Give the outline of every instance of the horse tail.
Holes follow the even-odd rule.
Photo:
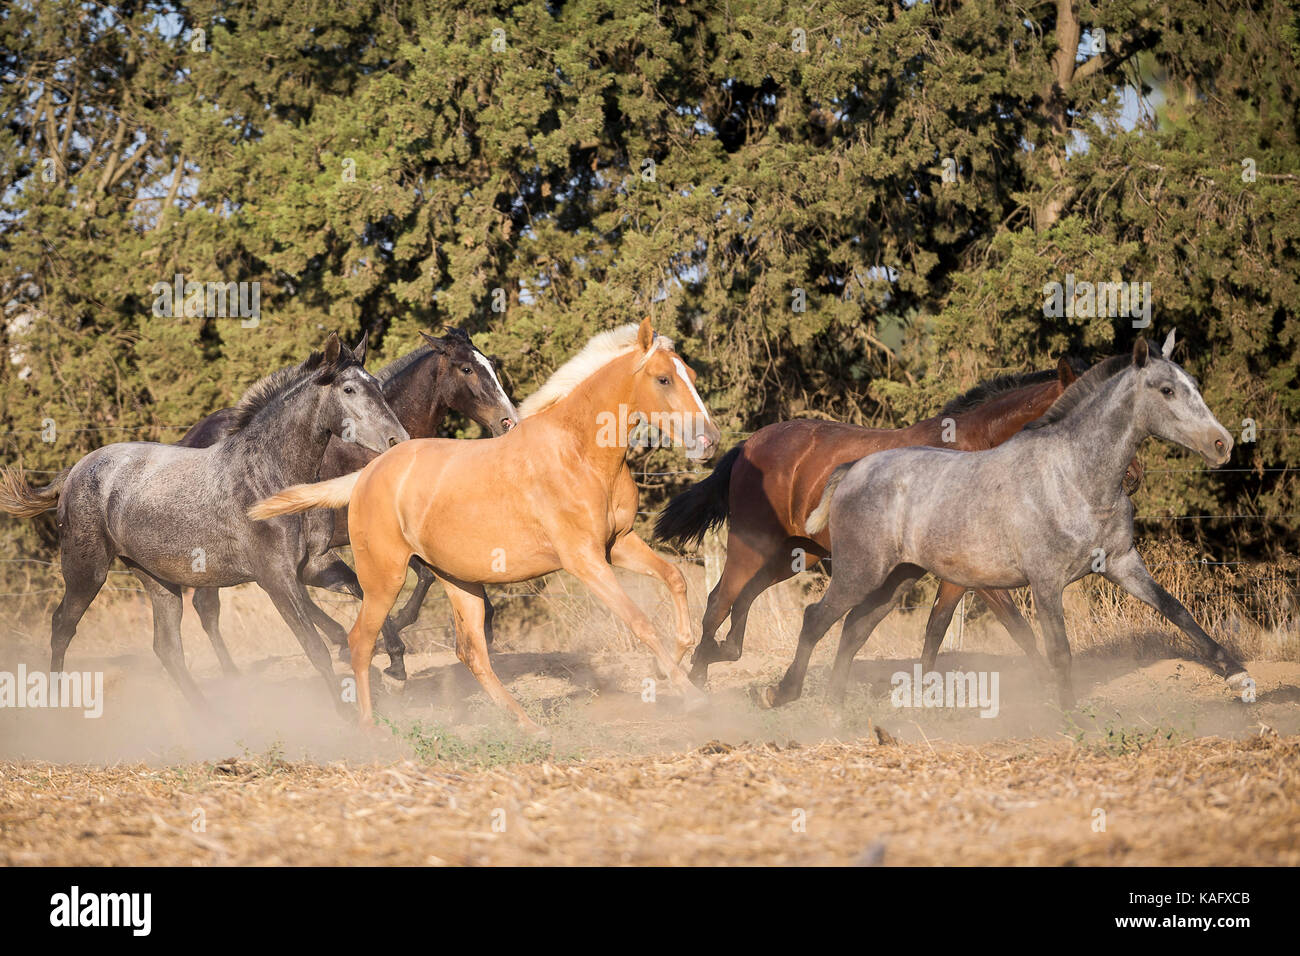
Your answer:
[[[0,510],[13,515],[26,518],[33,517],[56,507],[58,499],[71,467],[62,469],[49,484],[39,489],[32,490],[20,468],[0,468]]]
[[[359,471],[318,483],[294,485],[272,496],[254,503],[246,512],[252,520],[265,520],[277,516],[298,513],[315,508],[340,508],[348,505],[354,487],[360,476]]]
[[[835,468],[828,479],[818,505],[808,517],[805,528],[808,535],[815,535],[824,529],[829,522],[832,497],[839,484],[855,462],[848,462]]]
[[[655,523],[653,535],[656,539],[673,544],[681,548],[692,542],[696,547],[701,544],[706,533],[726,520],[729,512],[729,487],[731,471],[743,448],[742,441],[724,455],[709,475],[672,499],[660,514]]]

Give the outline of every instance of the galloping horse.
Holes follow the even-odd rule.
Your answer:
[[[833,702],[843,697],[853,657],[910,583],[927,571],[967,588],[1031,588],[1062,707],[1072,707],[1071,658],[1064,622],[1062,592],[1066,586],[1101,567],[1103,576],[1160,612],[1191,639],[1201,658],[1236,686],[1247,679],[1245,668],[1201,628],[1184,606],[1152,579],[1133,543],[1133,505],[1119,487],[1126,465],[1146,438],[1154,435],[1201,454],[1214,467],[1228,462],[1233,440],[1206,406],[1193,378],[1139,338],[1131,354],[1102,361],[1073,384],[1047,413],[1011,439],[991,450],[959,454],[938,448],[892,449],[835,469],[807,525],[807,534],[820,533],[829,524],[836,568],[824,597],[806,609],[795,658],[778,686],[765,690],[765,701],[775,706],[799,697],[811,651],[829,627],[847,612],[827,694]]]
[[[57,506],[61,565],[66,591],[52,618],[50,671],[63,671],[65,653],[80,620],[102,586],[113,559],[120,558],[140,580],[153,605],[155,652],[185,695],[196,705],[205,700],[185,665],[180,629],[183,587],[218,588],[256,581],[267,593],[328,685],[336,704],[340,699],[330,657],[310,619],[310,600],[296,570],[308,555],[302,520],[290,518],[259,525],[245,515],[249,505],[275,489],[315,476],[331,435],[344,437],[377,452],[405,440],[407,434],[384,400],[376,380],[363,370],[364,341],[356,356],[331,333],[323,348],[299,365],[277,371],[251,387],[236,406],[230,432],[212,447],[196,448],[148,442],[115,443],[92,451],[39,491],[29,488],[19,469],[0,469],[0,510],[28,518]]]
[[[670,501],[655,523],[655,538],[682,546],[693,541],[698,544],[710,528],[728,521],[727,555],[722,575],[708,597],[700,641],[692,660],[691,679],[703,687],[710,663],[740,659],[749,607],[762,591],[831,555],[829,532],[807,533],[805,523],[821,496],[828,477],[837,466],[889,448],[929,445],[965,450],[987,449],[1002,443],[1046,411],[1078,376],[1064,357],[1056,370],[1008,375],[983,383],[951,401],[935,416],[902,429],[878,429],[824,421],[794,420],[766,426],[723,456],[710,475]],[[967,589],[942,581],[926,627],[923,668],[932,670],[952,613]],[[1008,594],[995,590],[978,591],[1024,653],[1038,661],[1034,635]],[[1134,458],[1124,478],[1129,493],[1141,482],[1141,466]],[[730,613],[732,627],[721,646],[713,636]]]
[[[721,437],[694,387],[695,376],[666,339],[655,334],[648,320],[597,335],[523,404],[521,424],[501,437],[471,442],[430,439],[408,442],[383,454],[359,473],[284,491],[250,508],[250,517],[263,518],[348,503],[350,536],[364,603],[349,636],[362,725],[373,723],[368,670],[378,632],[402,586],[408,561],[414,553],[429,565],[446,590],[456,621],[457,653],[494,701],[508,709],[524,729],[539,730],[492,672],[484,634],[484,584],[526,581],[564,568],[585,583],[651,651],[691,706],[704,700],[679,664],[692,642],[684,577],[675,566],[657,555],[632,530],[639,495],[628,464],[630,426],[647,422],[697,460],[710,457]],[[677,644],[675,656],[664,649],[651,623],[620,586],[610,564],[657,577],[668,586],[675,608]]]
[[[443,338],[420,332],[427,344],[402,357],[375,373],[381,392],[411,438],[434,437],[449,410],[462,413],[497,436],[515,425],[518,415],[487,358],[473,344],[467,332],[451,326]],[[360,597],[362,592],[351,569],[330,550],[348,545],[346,509],[336,512],[313,513],[307,520],[308,558],[298,571],[301,582]],[[418,579],[414,593],[398,615],[384,626],[385,648],[391,662],[384,672],[400,680],[406,677],[400,631],[414,621],[434,576],[420,561],[411,562]],[[219,627],[220,601],[218,589],[196,588],[191,600],[226,675],[238,673],[221,636]],[[358,470],[377,454],[353,442],[332,439],[326,449],[317,478],[328,479]],[[194,425],[177,444],[189,447],[207,447],[223,437],[237,410],[229,408],[215,411]],[[314,622],[341,651],[347,649],[346,630],[312,601],[308,607]],[[360,348],[364,355],[365,337]]]

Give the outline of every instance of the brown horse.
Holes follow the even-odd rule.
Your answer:
[[[831,555],[828,529],[810,538],[805,529],[807,518],[818,503],[828,477],[836,467],[884,449],[924,445],[979,451],[999,445],[1046,411],[1078,374],[1064,357],[1056,370],[1008,375],[983,383],[948,403],[938,415],[901,429],[879,429],[815,420],[794,420],[766,426],[726,454],[708,477],[670,501],[656,522],[654,538],[682,547],[691,542],[698,544],[710,528],[728,521],[727,557],[721,578],[708,597],[700,641],[692,660],[691,679],[703,687],[711,662],[738,660],[742,653],[746,620],[751,604],[764,590]],[[927,624],[922,662],[926,672],[933,670],[941,642],[965,588],[942,581]],[[1040,661],[1033,633],[1006,591],[979,590],[981,596],[1018,645],[1035,661]],[[1130,494],[1141,478],[1141,466],[1134,458],[1124,479]],[[730,613],[732,626],[722,645],[713,636]]]
[[[349,532],[364,604],[348,637],[362,725],[373,723],[368,671],[377,635],[404,582],[407,562],[414,553],[426,562],[443,585],[452,606],[457,630],[457,653],[494,701],[511,711],[524,729],[539,730],[491,670],[484,633],[484,584],[526,581],[564,568],[585,583],[651,651],[691,706],[705,700],[679,664],[692,642],[684,578],[676,566],[654,553],[632,530],[639,495],[627,462],[631,426],[649,424],[663,439],[686,446],[688,458],[708,459],[721,436],[694,388],[695,376],[666,339],[654,334],[648,317],[640,326],[630,325],[596,336],[521,407],[522,421],[504,436],[473,442],[435,439],[405,441],[358,472],[325,482],[292,487],[253,506],[249,516],[263,518],[321,507],[349,506]],[[676,611],[677,651],[671,655],[660,642],[650,621],[619,585],[611,564],[655,576],[668,586]]]

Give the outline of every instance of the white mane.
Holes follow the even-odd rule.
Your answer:
[[[632,323],[596,335],[574,356],[556,370],[540,388],[519,405],[520,418],[527,418],[555,404],[568,395],[583,381],[612,361],[638,349],[638,324]],[[654,348],[673,349],[673,341],[657,335]]]

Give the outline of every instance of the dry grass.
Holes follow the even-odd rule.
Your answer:
[[[1211,739],[1120,754],[1063,744],[943,746],[829,742],[810,747],[708,745],[690,752],[456,771],[404,761],[379,765],[295,764],[271,757],[157,769],[137,765],[98,770],[24,764],[0,764],[0,864],[76,865],[605,864],[720,864],[1279,865],[1300,865],[1300,739],[1267,734],[1241,741]],[[1105,832],[1093,829],[1104,810]]]
[[[749,693],[779,677],[790,659],[801,609],[820,587],[811,575],[775,587],[755,603],[743,660],[713,667],[711,711],[685,716],[671,692],[648,704],[641,691],[654,672],[649,656],[579,584],[557,575],[533,598],[502,603],[493,662],[508,687],[553,734],[544,744],[513,731],[450,651],[445,604],[431,600],[408,657],[411,681],[377,701],[392,733],[369,740],[335,716],[318,679],[262,594],[252,587],[225,592],[224,630],[244,678],[224,681],[191,611],[184,624],[190,666],[217,706],[217,715],[197,715],[184,704],[152,655],[149,606],[131,595],[93,605],[69,653],[69,667],[104,671],[107,696],[104,718],[88,721],[70,712],[0,710],[0,864],[690,863],[765,864],[1300,864],[1300,685],[1294,596],[1285,574],[1237,581],[1229,570],[1169,564],[1152,554],[1154,573],[1247,662],[1259,685],[1259,702],[1244,706],[1211,671],[1187,659],[1177,632],[1133,601],[1091,584],[1070,589],[1067,614],[1083,708],[1062,715],[1044,681],[987,613],[971,609],[946,642],[940,668],[994,671],[1001,675],[1001,710],[994,720],[967,709],[899,710],[889,700],[891,674],[910,669],[920,649],[925,609],[890,616],[859,657],[847,705],[831,712],[820,699],[836,633],[818,647],[803,700],[774,712],[756,708]],[[0,631],[0,671],[45,662],[48,613],[36,612]],[[670,631],[671,607],[662,588],[633,575],[620,576],[665,636]],[[705,596],[701,568],[686,568],[696,620]],[[350,623],[356,604],[328,596],[335,618]],[[1106,811],[1106,831],[1094,832],[1095,809]]]

